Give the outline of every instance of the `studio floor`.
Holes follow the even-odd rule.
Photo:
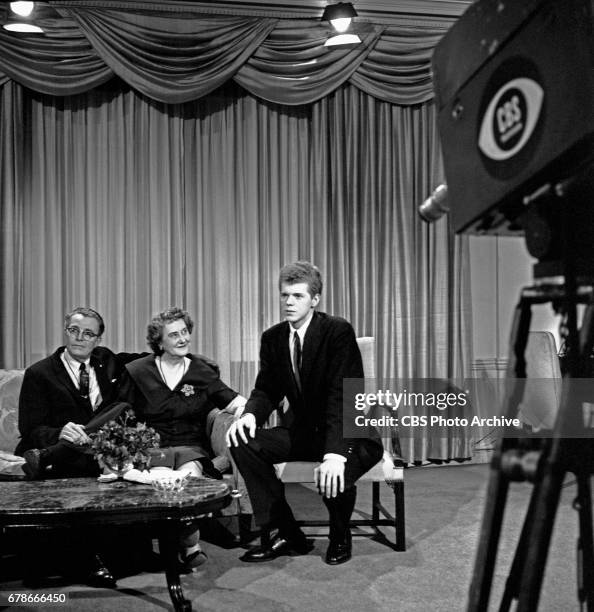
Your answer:
[[[405,473],[407,552],[396,552],[381,542],[368,537],[354,537],[353,559],[344,565],[332,567],[322,561],[328,540],[316,537],[314,550],[308,556],[280,558],[265,564],[244,564],[238,558],[244,551],[240,548],[224,548],[205,541],[204,547],[209,556],[209,564],[182,579],[184,592],[196,611],[227,612],[253,610],[260,612],[307,611],[348,611],[456,612],[466,610],[468,590],[473,572],[479,530],[484,507],[489,471],[487,464],[408,468]],[[118,590],[95,590],[80,584],[66,584],[62,579],[49,579],[37,592],[59,592],[68,594],[68,603],[51,605],[55,609],[101,612],[105,610],[150,611],[172,609],[163,573],[142,572],[118,578]],[[576,565],[577,513],[570,507],[577,490],[570,474],[563,489],[541,594],[539,610],[553,612],[579,610],[576,591]],[[509,495],[489,610],[497,610],[532,488],[529,484],[514,484]],[[324,517],[325,510],[314,489],[292,484],[288,490],[289,499],[299,515]],[[25,587],[13,569],[4,564],[0,593],[37,591]],[[370,491],[365,484],[360,487],[357,506],[361,513],[368,512]],[[393,529],[383,530],[390,542],[394,540]],[[43,610],[48,607],[28,606],[20,609]],[[390,490],[384,489],[387,507]]]

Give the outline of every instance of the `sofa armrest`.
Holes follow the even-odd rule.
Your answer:
[[[18,402],[24,374],[24,370],[0,370],[0,450],[10,454],[14,452],[19,440],[18,419]]]
[[[232,423],[234,418],[232,414],[223,411],[215,407],[207,416],[206,427],[206,432],[209,439],[213,453],[213,464],[220,472],[225,472],[230,470],[231,466],[228,449],[226,445],[225,436],[228,428]]]
[[[23,458],[0,450],[0,480],[25,479],[25,474],[22,468],[25,462]]]
[[[225,438],[227,430],[234,420],[234,414],[215,408],[207,415],[206,432],[209,437],[214,456],[212,460],[215,467],[222,472],[229,471],[233,471],[233,487],[239,491],[240,496],[237,500],[237,505],[236,509],[229,507],[230,513],[248,514],[252,513],[251,504],[242,478],[232,460],[229,448],[227,447]]]

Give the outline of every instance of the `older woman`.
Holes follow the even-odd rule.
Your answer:
[[[202,356],[190,354],[190,342],[194,323],[187,312],[175,307],[157,314],[148,325],[147,340],[154,354],[134,361],[126,366],[131,378],[130,384],[123,392],[123,397],[133,405],[138,419],[145,422],[160,434],[163,456],[152,459],[151,466],[163,465],[198,476],[221,477],[209,458],[209,445],[206,433],[206,417],[214,407],[234,411],[244,405],[246,400],[220,380],[217,364]],[[197,567],[207,559],[200,547],[198,530],[184,535],[181,554],[182,562],[189,567]]]

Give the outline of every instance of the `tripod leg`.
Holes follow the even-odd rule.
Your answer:
[[[592,354],[594,347],[594,305],[588,304],[584,312],[582,320],[582,325],[579,333],[580,351],[580,355],[585,357],[580,365],[580,376],[589,377],[590,373],[588,365],[589,358]]]
[[[509,485],[509,480],[500,467],[503,454],[517,442],[502,438],[499,442],[491,464],[490,476],[474,571],[469,593],[468,612],[482,612],[487,609],[495,566],[498,546]],[[514,312],[509,345],[513,347],[511,367],[516,377],[514,388],[507,401],[506,416],[515,417],[524,391],[523,378],[526,374],[524,354],[527,343],[531,317],[531,302],[523,294]]]
[[[563,481],[566,471],[564,466],[560,466],[558,447],[563,441],[555,440],[551,454],[545,464],[541,486],[534,490],[535,504],[533,525],[530,535],[526,553],[526,561],[524,571],[522,575],[517,612],[535,612],[537,609],[553,526],[558,505]]]
[[[522,571],[525,566],[527,547],[534,518],[536,494],[536,489],[539,486],[537,482],[532,493],[519,540],[511,567],[506,581],[506,585],[499,610],[499,612],[506,612],[510,610],[513,600],[519,598]]]
[[[475,564],[475,570],[472,581],[469,594],[468,612],[481,612],[487,609],[495,565],[498,545],[507,495],[509,488],[509,481],[501,471],[498,464],[494,459],[492,463],[490,477],[486,499],[486,503]]]
[[[581,603],[586,603],[588,612],[594,612],[594,544],[592,522],[592,505],[590,481],[590,474],[581,472],[577,474],[578,494],[574,506],[579,514],[578,566],[578,598]]]

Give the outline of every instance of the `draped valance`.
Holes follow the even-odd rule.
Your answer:
[[[381,100],[400,105],[419,104],[433,98],[430,62],[433,48],[451,24],[451,19],[423,27],[364,23],[357,25],[362,44],[349,49],[330,50],[323,46],[329,35],[329,27],[316,19],[283,19],[271,17],[203,14],[182,2],[183,10],[127,10],[83,4],[77,5],[55,2],[56,17],[43,24],[45,35],[16,34],[0,29],[0,85],[9,78],[35,91],[58,96],[71,95],[90,90],[116,76],[150,98],[164,103],[183,103],[206,95],[232,78],[253,95],[272,102],[291,105],[309,104],[324,97],[347,82]]]

